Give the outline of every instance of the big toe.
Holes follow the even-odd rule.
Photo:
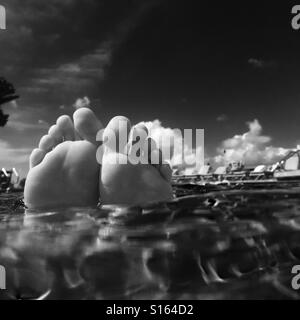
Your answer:
[[[103,126],[101,122],[96,116],[92,110],[88,108],[80,108],[73,114],[74,124],[74,126],[77,132],[81,138],[90,142],[96,145],[97,144],[96,139],[97,134],[99,130],[103,129]]]
[[[127,149],[128,139],[131,128],[131,124],[129,119],[123,116],[115,116],[117,117],[112,118],[105,129],[103,133],[103,139],[105,142],[106,149],[107,153],[113,152],[122,153],[127,153]]]

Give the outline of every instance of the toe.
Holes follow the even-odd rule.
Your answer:
[[[149,163],[156,168],[164,179],[168,182],[170,182],[172,177],[172,170],[170,165],[164,158],[162,151],[158,148],[156,143],[152,138],[148,138],[144,146],[144,151],[148,156]]]
[[[143,151],[149,162],[148,163],[158,168],[163,162],[163,156],[161,150],[159,149],[155,140],[150,137],[145,141],[143,148]]]
[[[162,176],[167,182],[171,182],[172,178],[172,170],[170,165],[168,164],[170,163],[163,163],[159,168],[159,170]]]
[[[86,140],[94,144],[98,144],[96,142],[96,138],[98,131],[102,129],[103,127],[102,123],[100,121],[96,116],[92,110],[88,108],[79,108],[73,115],[75,129],[76,131],[82,139]]]
[[[63,135],[62,131],[59,129],[58,125],[54,124],[56,125],[52,125],[49,129],[48,134],[52,136],[54,138],[60,140],[58,139],[62,139]]]
[[[74,128],[74,126],[72,122],[70,117],[66,115],[63,115],[58,118],[56,123],[59,129],[62,133],[65,141],[74,141],[75,137]]]
[[[148,157],[148,153],[145,153],[144,151],[148,136],[148,132],[147,128],[143,125],[138,125],[133,127],[130,133],[127,147],[128,149],[128,153],[129,159],[134,160],[136,160],[130,163],[135,164],[136,164],[140,162],[145,164],[149,164]]]
[[[34,149],[31,154],[29,162],[30,162],[30,169],[31,169],[39,164],[44,158],[46,154],[46,151],[39,149]]]
[[[148,137],[149,134],[149,131],[147,127],[143,124],[140,123],[136,125],[133,127],[139,131],[144,131]]]
[[[63,134],[59,128],[58,125],[54,125],[49,128],[48,135],[52,137],[55,142],[55,146],[60,143],[63,142],[64,139]]]
[[[56,145],[56,143],[55,139],[51,138],[53,137],[49,135],[46,135],[42,137],[39,144],[39,149],[44,150],[42,151],[48,152],[52,150]]]
[[[121,116],[116,116],[110,121],[104,131],[103,135],[103,139],[105,142],[106,152],[114,152],[127,154],[127,148],[128,138],[131,128],[130,120],[125,117]]]

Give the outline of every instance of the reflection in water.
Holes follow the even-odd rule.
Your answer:
[[[275,189],[254,189],[248,190],[243,187],[233,190],[226,189],[212,190],[194,185],[185,185],[176,187],[177,199],[169,203],[146,208],[131,208],[108,206],[101,208],[73,208],[66,210],[24,215],[22,207],[14,211],[15,195],[0,195],[0,264],[6,266],[7,278],[7,290],[0,290],[0,298],[5,299],[271,299],[298,299],[300,294],[291,288],[292,266],[300,263],[300,190],[298,186],[277,185]]]

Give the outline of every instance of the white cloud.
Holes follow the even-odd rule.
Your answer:
[[[248,64],[249,64],[255,68],[261,69],[264,68],[272,67],[276,66],[276,63],[273,61],[267,61],[262,59],[254,58],[249,58],[248,60]]]
[[[250,58],[248,59],[248,63],[254,67],[259,68],[263,68],[265,64],[265,63],[262,59]]]
[[[25,161],[29,162],[28,161],[30,153],[33,150],[30,148],[14,148],[8,143],[6,141],[0,140],[0,163],[5,162],[9,162],[13,161],[16,163],[22,163]]]
[[[32,150],[31,148],[15,148],[11,146],[8,142],[1,140],[0,141],[0,169],[3,168],[10,169],[14,167],[18,170],[19,170],[21,175],[24,176],[27,172],[29,160],[29,157]]]
[[[16,100],[14,100],[10,102],[10,105],[13,107],[11,108],[17,109],[18,108],[18,104]]]
[[[78,98],[74,104],[75,105],[73,105],[75,109],[83,108],[84,107],[89,108],[90,106],[90,99],[88,97],[84,97],[82,98]]]
[[[219,122],[224,122],[228,120],[228,116],[226,114],[222,114],[220,115],[215,119]]]
[[[218,164],[227,164],[233,161],[243,161],[245,165],[249,166],[253,166],[261,164],[271,164],[276,162],[285,155],[288,151],[288,149],[280,147],[274,147],[270,145],[271,137],[262,135],[262,127],[259,122],[259,121],[255,119],[251,122],[247,123],[249,130],[243,134],[239,134],[232,137],[223,141],[221,145],[218,149],[218,155],[214,157],[214,161]]]
[[[49,128],[49,124],[46,122],[42,120],[39,120],[35,123],[24,123],[21,121],[13,120],[9,120],[7,127],[10,128],[20,131],[30,130],[34,130],[38,129],[41,130]]]
[[[44,126],[42,127],[46,129],[50,127],[49,123],[47,121],[40,119],[39,118],[38,123],[39,125]]]
[[[84,55],[78,59],[66,64],[62,64],[54,68],[43,68],[35,71],[35,77],[33,80],[33,84],[43,90],[49,86],[58,86],[68,88],[78,88],[91,85],[96,80],[103,80],[105,68],[110,64],[113,52],[112,42],[103,42],[94,52]]]
[[[8,112],[10,116],[7,124],[6,127],[9,128],[19,131],[32,130],[45,130],[49,128],[49,124],[45,121],[41,119],[37,118],[43,115],[43,111],[41,109],[39,110],[35,110],[32,108],[15,108],[17,109],[12,109]]]
[[[189,170],[198,169],[204,163],[198,163],[201,162],[201,155],[204,155],[204,145],[199,145],[195,150],[190,143],[183,143],[183,133],[178,129],[174,129],[163,127],[160,121],[156,119],[157,120],[146,122],[142,122],[139,124],[144,124],[148,128],[150,137],[153,138],[162,151],[166,160],[169,160],[173,168],[179,168],[183,172],[189,168]],[[183,148],[177,147],[175,146],[183,146]],[[194,134],[192,139],[195,139]]]
[[[22,176],[26,176],[28,169],[28,164],[29,156],[34,147],[36,147],[40,138],[47,132],[49,125],[44,119],[46,119],[51,111],[43,107],[37,108],[27,107],[20,105],[15,109],[11,104],[4,105],[5,112],[9,114],[9,119],[7,125],[0,130],[0,166],[9,168],[16,167],[20,172]]]

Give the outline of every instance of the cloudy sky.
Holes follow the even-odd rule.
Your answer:
[[[7,127],[0,129],[0,166],[15,166],[21,169],[23,176],[27,171],[27,159],[31,149],[37,145],[40,137],[60,114],[72,114],[75,107],[90,105],[104,123],[117,114],[128,116],[134,122],[159,120],[162,126],[168,128],[205,129],[205,155],[218,162],[225,147],[233,157],[241,156],[254,163],[269,161],[300,142],[299,122],[300,118],[300,31],[294,31],[291,27],[291,5],[285,0],[280,0],[273,4],[269,1],[253,1],[239,5],[229,1],[220,5],[211,1],[161,0],[0,0],[7,10],[7,31],[0,30],[0,74],[13,83],[21,97],[17,103],[5,105],[4,110],[11,115]]]

